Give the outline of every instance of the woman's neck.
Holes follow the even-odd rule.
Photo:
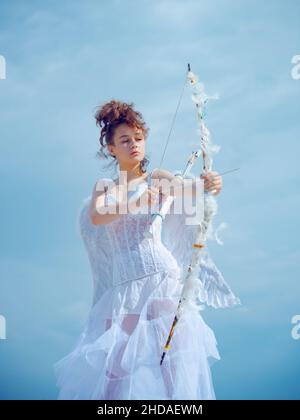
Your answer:
[[[115,181],[120,184],[120,183],[123,184],[131,182],[133,183],[136,182],[141,181],[147,178],[149,174],[147,173],[149,172],[142,173],[138,173],[131,171],[126,171],[124,170],[120,172],[122,172],[122,176],[118,176],[120,177]]]
[[[133,168],[128,169],[120,167],[120,173],[122,173],[122,178],[124,179],[125,176],[127,182],[129,182],[133,180],[143,179],[147,177],[148,175],[148,173],[147,172],[143,173],[140,167],[140,165],[138,165]]]

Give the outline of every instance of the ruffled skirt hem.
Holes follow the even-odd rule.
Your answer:
[[[204,321],[199,311],[184,312],[178,322],[162,365],[160,365],[161,356],[172,324],[180,296],[181,288],[178,279],[166,271],[148,277],[142,281],[107,290],[93,307],[85,327],[73,351],[55,364],[54,369],[59,390],[58,399],[105,400],[148,400],[215,399],[210,367],[215,361],[220,359],[215,336],[212,330]],[[140,296],[130,301],[126,300],[126,296]]]

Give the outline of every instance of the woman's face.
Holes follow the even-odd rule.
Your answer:
[[[115,155],[119,163],[120,167],[127,168],[133,167],[143,159],[145,155],[145,141],[144,136],[142,130],[134,127],[131,127],[125,123],[121,123],[115,130],[113,139],[114,141],[114,145],[108,145],[109,150],[112,155]],[[137,151],[139,153],[132,154],[133,151]]]

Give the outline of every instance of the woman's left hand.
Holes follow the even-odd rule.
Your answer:
[[[211,171],[204,176],[202,174],[199,178],[204,179],[204,190],[210,192],[214,195],[218,195],[221,191],[222,187],[222,176],[217,173],[219,172]]]

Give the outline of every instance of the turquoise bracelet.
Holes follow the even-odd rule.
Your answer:
[[[162,219],[163,220],[164,220],[164,216],[160,213],[156,212],[156,213],[151,214],[151,216],[156,216],[157,215],[161,217]]]

